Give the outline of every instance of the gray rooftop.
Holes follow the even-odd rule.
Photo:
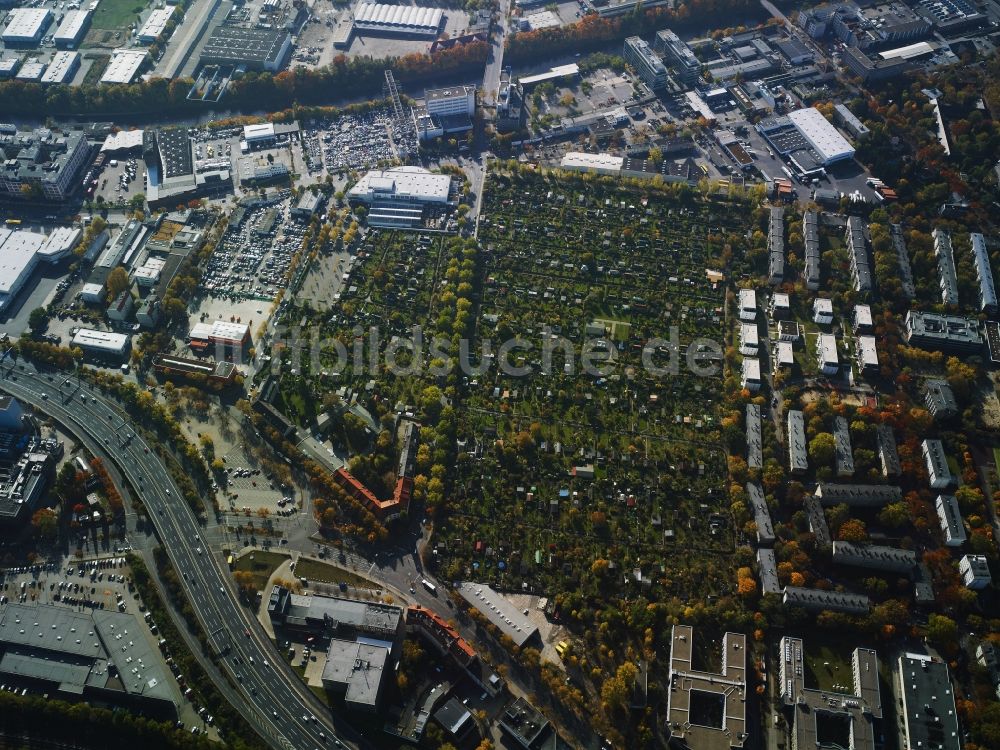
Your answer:
[[[788,446],[790,468],[791,472],[805,472],[808,468],[808,460],[803,412],[799,410],[789,410],[787,414]]]
[[[901,466],[898,454],[896,442],[891,425],[886,424],[880,424],[876,426],[876,434],[879,452],[879,455],[883,470],[883,475],[888,476],[898,476],[901,472]]]
[[[915,552],[898,548],[880,545],[866,544],[858,544],[842,541],[833,541],[833,562],[842,564],[901,573],[909,573],[917,566],[917,557]]]
[[[961,351],[971,351],[981,349],[983,341],[977,320],[970,318],[909,310],[905,319],[906,330],[905,335],[907,343],[914,343],[926,348]]]
[[[757,552],[757,558],[763,593],[780,593],[781,589],[778,576],[776,557],[773,549],[767,548],[759,548]]]
[[[751,403],[746,405],[746,425],[747,459],[748,467],[752,469],[763,469],[762,435],[761,414],[759,405]]]
[[[469,603],[485,615],[503,634],[508,635],[519,647],[537,633],[538,627],[507,599],[488,585],[465,581],[460,584],[457,590]]]
[[[775,537],[771,519],[763,490],[759,484],[754,482],[747,482],[746,487],[749,505],[752,511],[757,528],[758,544],[773,544]]]
[[[376,706],[390,651],[382,646],[359,642],[331,639],[322,675],[323,682],[333,684],[341,689],[346,689],[345,700],[349,703],[372,707]]]
[[[818,611],[827,610],[858,614],[866,614],[870,608],[870,599],[865,595],[823,590],[819,589],[785,586],[783,600],[784,605],[798,606],[811,611]]]
[[[854,507],[878,507],[893,502],[897,502],[902,499],[902,490],[897,486],[857,484],[840,484],[820,483],[817,488],[815,494],[821,501],[824,506],[831,506],[843,503]]]
[[[923,654],[905,653],[898,660],[898,674],[903,700],[903,715],[905,730],[905,741],[908,747],[932,750],[960,750],[961,744],[954,695],[947,665],[938,659]]]
[[[835,449],[837,472],[838,476],[849,476],[854,474],[855,465],[853,456],[848,421],[844,416],[837,416],[834,420],[833,434],[835,441]]]

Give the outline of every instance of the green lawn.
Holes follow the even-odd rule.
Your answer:
[[[234,570],[251,571],[254,575],[257,591],[262,591],[274,570],[290,557],[286,554],[263,551],[255,551],[238,559],[234,566]]]
[[[804,659],[806,663],[807,676],[806,681],[807,686],[820,690],[844,692],[844,687],[835,688],[834,686],[846,686],[849,692],[853,683],[853,677],[849,658],[843,656],[829,646],[811,643],[808,638],[805,642]]]
[[[138,20],[138,15],[147,8],[147,3],[142,0],[100,0],[97,8],[94,12],[92,20],[92,27],[97,29],[112,30],[120,30]]]
[[[312,581],[332,583],[338,584],[343,582],[351,586],[361,588],[376,589],[380,587],[371,581],[341,568],[311,559],[300,559],[295,566],[295,572],[296,576]]]

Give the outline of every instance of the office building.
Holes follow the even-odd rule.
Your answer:
[[[448,88],[425,90],[424,104],[413,108],[412,113],[416,130],[422,141],[451,133],[466,132],[472,129],[476,103],[476,86],[456,86]]]
[[[365,637],[390,643],[398,643],[403,636],[405,628],[402,608],[388,604],[319,595],[298,595],[281,586],[272,587],[267,606],[268,616],[275,627],[326,637],[334,637],[351,640]]]
[[[876,435],[879,459],[883,476],[887,478],[901,475],[901,466],[897,448],[897,444],[891,426],[887,424],[877,424],[876,429]]]
[[[769,226],[767,239],[769,256],[769,279],[771,284],[776,285],[782,282],[785,270],[785,251],[783,207],[770,207]]]
[[[956,497],[952,495],[937,495],[935,505],[946,546],[953,547],[959,547],[966,541],[967,537],[962,516]]]
[[[930,350],[959,354],[977,354],[983,349],[983,343],[978,320],[952,315],[945,315],[911,310],[906,313],[905,321],[904,340],[906,344]]]
[[[148,59],[146,49],[116,49],[113,53],[100,80],[101,83],[118,84],[127,84],[133,82]]]
[[[947,381],[939,379],[930,379],[925,382],[924,402],[932,416],[938,420],[946,420],[957,416],[959,412],[958,404],[950,385]]]
[[[50,454],[42,451],[30,451],[21,454],[18,459],[0,468],[0,526],[8,528],[18,527],[28,521],[41,504],[42,499],[52,477],[54,463]]]
[[[391,649],[384,644],[359,640],[353,641],[330,638],[321,678],[323,687],[329,691],[342,694],[346,708],[372,714],[378,709],[385,679],[394,672],[390,658]]]
[[[937,439],[924,439],[921,444],[921,450],[924,458],[931,488],[939,489],[946,488],[953,484],[955,480],[949,466],[942,442]]]
[[[667,84],[668,76],[666,67],[647,42],[638,36],[634,36],[626,39],[624,43],[623,56],[626,62],[631,65],[641,79],[653,90],[664,88]]]
[[[850,263],[852,279],[855,291],[864,294],[872,291],[874,287],[874,275],[871,267],[867,243],[867,231],[862,218],[855,216],[848,217],[845,240]]]
[[[898,658],[898,679],[899,691],[902,698],[903,744],[912,750],[961,750],[962,745],[952,682],[947,665],[940,659],[924,654],[906,652]]]
[[[877,654],[873,649],[856,648],[851,656],[852,684],[850,693],[844,685],[841,690],[821,690],[807,687],[803,639],[785,636],[779,642],[780,683],[781,696],[784,706],[792,711],[792,750],[839,747],[854,750],[876,750],[880,745],[877,723],[882,717]]]
[[[19,401],[14,397],[7,395],[0,395],[0,430],[7,432],[20,432],[24,426],[22,422],[24,412]]]
[[[524,89],[522,84],[511,76],[511,70],[508,66],[501,73],[496,102],[496,126],[499,132],[504,133],[518,130],[523,126],[524,118]]]
[[[787,415],[787,447],[789,455],[789,467],[792,474],[801,474],[806,472],[808,468],[808,457],[806,441],[804,417],[803,412],[799,410],[788,410]]]
[[[97,609],[78,610],[60,606],[13,602],[0,606],[0,670],[7,685],[25,685],[44,692],[51,698],[122,707],[161,719],[176,718],[172,677],[162,666],[162,657],[142,631],[143,627],[133,614]]]
[[[693,86],[701,76],[702,64],[687,45],[671,30],[665,29],[657,32],[654,44],[655,49],[662,52],[664,56],[664,60],[674,68],[678,75],[680,82],[687,86]]]
[[[870,599],[865,595],[799,587],[786,586],[783,591],[783,605],[788,606],[796,606],[814,612],[830,611],[851,614],[867,614],[870,609]]]
[[[451,176],[444,174],[434,174],[422,168],[405,166],[382,170],[370,170],[348,191],[348,199],[353,203],[363,203],[369,207],[368,223],[375,226],[413,227],[422,224],[426,208],[432,207],[444,208],[448,206],[452,183]]]
[[[613,176],[617,176],[621,173],[624,162],[623,157],[600,153],[572,152],[565,153],[560,163],[560,168],[569,171],[592,172]]]
[[[971,249],[979,285],[979,299],[980,311],[994,316],[998,311],[998,300],[993,272],[991,266],[989,254],[986,247],[985,238],[982,233],[974,232],[970,234]]]
[[[850,110],[846,105],[839,103],[834,106],[834,120],[842,127],[855,139],[860,139],[865,137],[870,134],[869,128],[862,123]]]
[[[81,64],[81,57],[79,52],[71,51],[58,51],[53,56],[40,80],[44,84],[65,84],[71,82],[79,69]]]
[[[825,167],[841,161],[853,158],[855,151],[853,147],[822,114],[819,110],[812,107],[808,107],[790,112],[787,116],[790,121],[817,154],[821,165]]]
[[[22,7],[13,9],[8,16],[7,25],[0,36],[4,44],[15,46],[37,46],[54,18],[51,10],[44,8],[34,8]]]
[[[823,506],[828,507],[844,504],[852,507],[873,508],[881,507],[887,504],[900,501],[902,497],[902,491],[898,486],[857,484],[838,484],[820,482],[816,488],[815,495],[821,502]]]
[[[863,83],[875,83],[895,78],[915,69],[919,66],[919,62],[911,57],[901,56],[894,56],[886,57],[882,54],[871,58],[863,49],[848,45],[842,52],[842,63],[845,68],[862,80]]]
[[[718,673],[699,670],[694,665],[694,629],[687,625],[672,625],[667,722],[672,746],[699,748],[710,750],[733,750],[743,748],[749,737],[746,707],[746,672],[747,644],[745,634],[728,632],[723,636],[721,668]]]
[[[761,410],[759,405],[750,402],[746,407],[746,426],[747,460],[748,467],[752,469],[763,469],[762,434]]]
[[[71,347],[78,347],[86,353],[101,357],[122,360],[128,355],[131,345],[131,337],[125,334],[82,328],[71,338]]]
[[[136,322],[143,328],[147,330],[151,330],[157,327],[160,323],[163,317],[162,304],[159,298],[154,294],[150,294],[141,301],[136,311]]]
[[[146,44],[151,44],[157,40],[164,32],[167,24],[171,19],[177,6],[170,5],[166,5],[161,8],[154,8],[140,29],[137,35],[140,41]]]
[[[290,57],[292,48],[291,35],[286,28],[254,28],[220,25],[211,33],[202,50],[200,59],[203,64],[215,64],[223,66],[242,67],[250,70],[276,72],[284,68]]]
[[[420,36],[433,37],[438,35],[444,18],[444,11],[440,8],[361,2],[354,8],[353,21],[355,29],[369,33],[396,36]]]
[[[473,607],[481,613],[505,635],[511,638],[517,647],[522,647],[527,641],[538,638],[538,628],[533,621],[501,594],[492,589],[489,585],[465,581],[456,586],[456,591]]]
[[[47,128],[38,128],[32,131],[20,132],[0,144],[0,194],[22,198],[26,189],[31,192],[40,191],[39,197],[52,201],[62,201],[72,195],[78,187],[80,173],[90,157],[92,149],[83,133],[77,132],[58,134]]]
[[[820,285],[820,248],[818,218],[817,212],[807,209],[803,214],[803,236],[805,256],[805,266],[804,275],[807,289],[814,291],[818,290]]]
[[[987,558],[982,555],[964,555],[959,562],[959,571],[965,586],[970,589],[977,590],[983,589],[987,587],[992,583],[992,579]]]
[[[758,545],[772,545],[776,539],[769,511],[764,493],[760,484],[753,482],[747,482],[746,489],[749,505],[755,521]]]
[[[958,305],[958,282],[950,234],[940,229],[936,229],[932,232],[934,244],[934,252],[937,260],[942,302],[946,305]]]
[[[64,15],[58,27],[53,36],[53,40],[58,48],[72,49],[79,46],[89,26],[92,13],[88,10],[69,10]]]

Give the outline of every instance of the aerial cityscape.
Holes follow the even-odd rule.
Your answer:
[[[225,0],[0,0],[0,748],[315,750],[1000,750],[1000,150],[1000,2],[993,0]]]

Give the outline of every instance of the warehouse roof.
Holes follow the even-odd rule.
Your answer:
[[[509,636],[519,647],[539,631],[537,626],[508,600],[488,585],[465,581],[459,585],[458,592],[471,604],[488,618],[504,634]]]
[[[812,107],[808,107],[788,113],[788,118],[816,151],[824,162],[828,162],[843,158],[848,158],[854,154],[854,148],[818,110]]]
[[[125,348],[129,340],[129,336],[125,334],[81,328],[73,337],[72,346],[79,346],[83,348],[97,349],[111,351],[119,351]]]
[[[560,165],[562,168],[577,169],[613,170],[620,171],[624,162],[623,157],[602,153],[568,152],[563,158]]]
[[[80,53],[73,51],[60,51],[55,53],[47,68],[41,79],[42,83],[65,83],[75,72],[75,68],[79,65]]]
[[[157,8],[152,11],[139,31],[137,36],[142,40],[146,40],[153,41],[162,34],[168,21],[170,20],[177,6],[167,5],[162,8]]]
[[[52,15],[50,10],[46,8],[14,8],[8,17],[9,21],[2,34],[2,38],[6,41],[17,41],[37,38],[41,36],[44,27],[49,21]]]
[[[75,43],[83,32],[89,20],[91,13],[86,10],[71,10],[66,12],[54,35],[54,39],[57,44],[62,43]]]
[[[110,60],[100,80],[101,83],[131,83],[148,56],[144,49],[118,49],[113,52]]]
[[[277,61],[282,49],[289,40],[289,33],[283,29],[267,29],[238,27],[222,25],[216,28],[206,42],[202,52],[203,58],[237,64],[260,64]]]

